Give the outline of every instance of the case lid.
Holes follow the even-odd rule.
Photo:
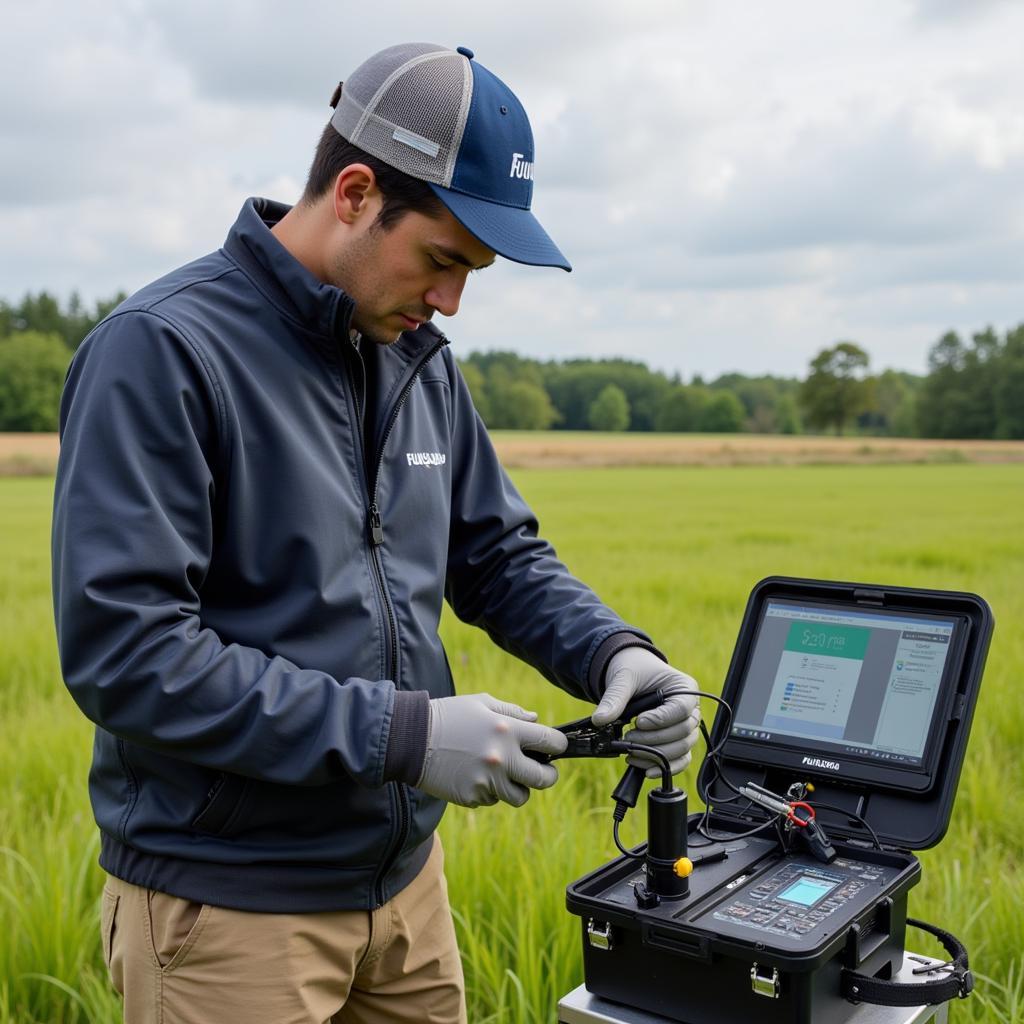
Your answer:
[[[712,732],[712,749],[722,748],[716,760],[705,758],[697,783],[714,815],[757,824],[773,814],[735,792],[749,782],[784,796],[792,783],[810,782],[815,791],[804,799],[815,808],[818,820],[830,836],[871,841],[869,829],[843,811],[862,817],[884,846],[918,850],[935,845],[945,833],[955,796],[993,627],[992,611],[983,599],[970,593],[770,576],[757,584],[750,595],[721,696],[733,709],[732,718],[720,708]]]

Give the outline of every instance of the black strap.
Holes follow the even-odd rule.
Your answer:
[[[968,967],[968,954],[963,944],[950,933],[928,923],[908,918],[906,924],[934,935],[943,945],[950,957],[948,964],[919,969],[922,974],[944,971],[944,977],[917,983],[898,982],[880,979],[843,968],[841,975],[841,993],[849,1001],[903,1007],[938,1004],[957,998],[965,998],[973,990],[974,978]]]

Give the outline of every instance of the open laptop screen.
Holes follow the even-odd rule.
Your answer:
[[[769,599],[763,608],[753,649],[746,667],[731,730],[732,738],[776,747],[785,746],[861,760],[891,768],[923,769],[936,716],[947,708],[945,681],[950,677],[961,620],[957,617]]]

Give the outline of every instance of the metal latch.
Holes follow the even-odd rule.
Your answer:
[[[589,919],[587,929],[588,939],[591,946],[605,950],[613,949],[611,924],[604,922],[599,922]]]
[[[777,968],[773,968],[770,976],[767,975],[767,969],[763,972],[759,969],[759,965],[755,962],[752,966],[750,972],[752,991],[756,994],[770,998],[779,998],[779,976]]]

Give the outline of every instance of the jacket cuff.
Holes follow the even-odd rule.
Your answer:
[[[426,754],[430,716],[429,696],[427,691],[399,691],[395,692],[383,774],[383,781],[398,781],[413,785],[418,781],[422,772]]]
[[[667,663],[667,658],[657,647],[638,634],[629,632],[617,632],[606,638],[600,645],[592,658],[588,681],[589,689],[594,700],[599,701],[604,691],[606,683],[605,674],[608,664],[614,655],[627,647],[640,647],[653,653]]]

